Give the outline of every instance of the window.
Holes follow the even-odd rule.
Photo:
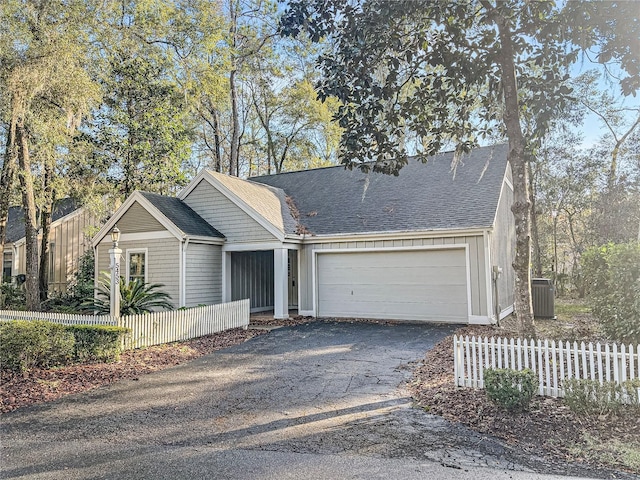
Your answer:
[[[3,259],[3,264],[2,279],[0,279],[3,282],[11,282],[12,266],[12,252],[4,252]]]
[[[144,283],[147,283],[147,267],[146,263],[147,253],[147,249],[127,249],[127,268],[126,273],[127,271],[126,283],[137,280]]]

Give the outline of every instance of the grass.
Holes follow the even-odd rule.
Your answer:
[[[587,315],[591,313],[591,309],[588,305],[585,300],[556,299],[555,310],[559,320],[564,321],[571,321],[575,315]]]
[[[587,434],[583,434],[583,443],[574,445],[570,448],[570,452],[578,457],[596,459],[600,462],[606,464],[613,465],[624,470],[636,472],[640,472],[640,444],[636,442],[632,441],[609,440],[604,442],[599,438]]]

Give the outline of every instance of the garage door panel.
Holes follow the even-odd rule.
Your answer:
[[[458,304],[434,304],[430,305],[428,311],[420,315],[416,314],[416,307],[421,307],[410,303],[400,302],[382,302],[376,305],[369,302],[353,302],[348,304],[345,308],[335,311],[328,310],[322,313],[323,316],[328,317],[376,318],[385,319],[408,320],[439,322],[452,322],[459,323],[462,317],[466,319],[466,303]]]
[[[409,268],[397,267],[392,269],[387,266],[382,266],[352,267],[344,266],[337,268],[333,268],[327,265],[323,265],[323,269],[319,273],[321,276],[321,281],[328,284],[338,284],[349,285],[354,283],[351,281],[353,268],[358,268],[358,284],[376,284],[375,280],[381,276],[384,276],[386,284],[409,285],[415,284],[416,279],[420,279],[422,285],[452,285],[464,283],[465,267],[449,267],[445,269],[433,267],[413,267]]]
[[[468,322],[468,300],[466,256],[464,249],[445,250],[402,250],[368,252],[322,253],[317,256],[317,297],[318,315],[336,317],[360,317],[449,322]]]
[[[426,286],[411,284],[400,285],[402,284],[386,285],[373,284],[349,285],[344,285],[328,285],[324,288],[323,292],[331,298],[339,299],[345,301],[355,298],[361,301],[381,301],[382,298],[386,302],[394,300],[388,298],[388,291],[397,287],[402,287],[402,299],[404,302],[427,303],[442,303],[447,304],[451,302],[456,298],[466,299],[466,285],[434,285]]]

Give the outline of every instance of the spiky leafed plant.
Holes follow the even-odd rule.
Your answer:
[[[168,310],[173,309],[173,305],[170,301],[170,295],[160,290],[164,285],[159,283],[153,284],[147,284],[138,280],[130,281],[127,285],[125,281],[121,276],[120,281],[120,316],[152,312],[151,311],[156,309],[164,309]],[[83,305],[86,310],[96,311],[100,314],[109,314],[110,310],[110,277],[108,273],[103,272],[103,281],[99,282],[97,290],[97,298],[91,298],[86,300]]]

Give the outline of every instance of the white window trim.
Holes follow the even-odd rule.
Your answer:
[[[131,248],[126,250],[125,254],[126,258],[125,282],[128,286],[129,282],[130,266],[130,258],[131,254],[140,253],[145,253],[145,260],[144,283],[147,284],[148,282],[148,275],[149,261],[148,248]]]

